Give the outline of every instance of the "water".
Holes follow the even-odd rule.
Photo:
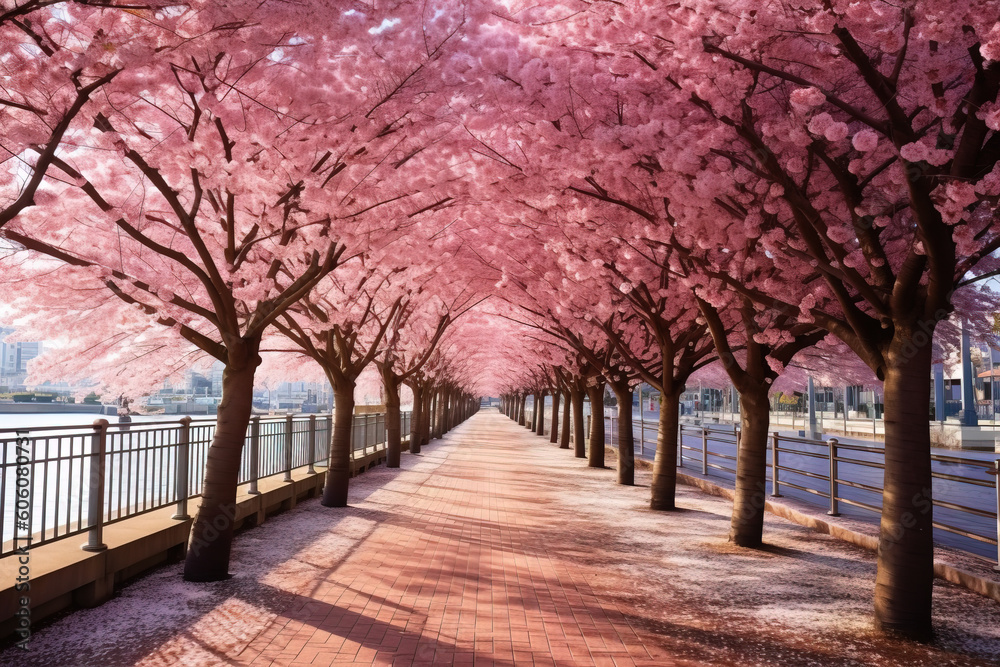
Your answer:
[[[29,530],[36,539],[50,539],[83,530],[88,526],[94,420],[109,420],[105,477],[105,520],[111,520],[122,515],[164,505],[175,499],[178,428],[150,429],[150,425],[177,422],[183,415],[134,416],[127,429],[120,426],[116,416],[106,417],[96,413],[0,413],[0,445],[3,449],[0,479],[0,537],[4,552],[10,551],[14,535],[25,535]],[[28,526],[18,524],[17,479],[19,455],[22,469],[25,459],[29,462],[30,518]],[[192,463],[200,462],[205,446],[198,442],[192,446]],[[28,431],[29,437],[19,446],[15,436],[16,431]],[[210,430],[207,426],[192,427],[192,442],[203,431]]]
[[[86,428],[91,427],[96,420],[105,419],[113,426],[119,423],[116,416],[102,415],[98,413],[58,413],[0,413],[0,432],[14,430],[59,426]],[[142,423],[179,421],[185,415],[160,415],[132,415],[132,424]],[[200,420],[207,419],[206,415],[198,415],[191,418]]]
[[[92,413],[0,414],[0,556],[12,552],[14,536],[34,535],[35,544],[85,531],[90,526],[89,503],[92,493],[91,470],[95,440],[93,422],[106,417]],[[179,423],[183,415],[132,416],[130,423],[119,423],[116,416],[110,416],[105,448],[102,512],[106,523],[177,502],[179,488],[185,485],[179,477],[180,433]],[[286,416],[261,418],[257,443],[257,476],[261,478],[283,472],[287,467],[289,441],[292,468],[327,460],[329,449],[331,420],[328,415],[316,415],[314,440],[307,414],[293,420],[291,438],[286,438]],[[215,430],[215,417],[194,416],[188,436],[188,455],[186,496],[200,495],[207,453]],[[370,414],[354,418],[353,450],[357,452],[385,442],[384,415]],[[24,466],[26,457],[30,474],[30,525],[20,526],[17,491],[18,468]],[[252,480],[253,445],[243,447],[239,484]],[[401,415],[403,429],[408,431],[410,412]],[[28,432],[20,446],[15,432],[23,430]]]

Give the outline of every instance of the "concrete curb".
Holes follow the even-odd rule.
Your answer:
[[[792,522],[812,529],[871,551],[878,551],[878,527],[848,518],[821,517],[813,514],[816,508],[788,499],[781,502],[770,500],[765,501],[766,511]],[[934,576],[1000,602],[1000,574],[993,572],[990,561],[945,547],[935,546]],[[734,491],[702,478],[678,471],[677,479],[680,483],[697,488],[708,494],[734,501]]]

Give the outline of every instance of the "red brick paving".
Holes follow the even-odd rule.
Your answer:
[[[550,530],[573,511],[555,501],[551,474],[545,472],[543,456],[552,452],[524,445],[541,439],[496,413],[480,413],[451,433],[445,442],[425,454],[441,462],[431,474],[415,470],[401,471],[394,481],[419,483],[413,493],[387,511],[387,516],[325,580],[317,582],[311,597],[300,596],[239,654],[239,662],[254,665],[534,665],[647,665],[694,664],[670,659],[652,638],[633,628],[613,601],[599,598],[587,581],[602,574],[598,565],[588,565],[572,557],[574,545],[553,543],[560,533]]]

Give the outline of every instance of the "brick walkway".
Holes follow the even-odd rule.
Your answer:
[[[572,538],[559,543],[557,526],[571,520],[572,507],[560,507],[553,497],[552,448],[524,447],[528,439],[540,445],[540,439],[495,413],[477,415],[449,435],[451,447],[431,475],[404,471],[393,483],[419,483],[330,575],[308,596],[299,596],[237,658],[252,665],[356,664],[361,665],[642,665],[695,664],[670,660],[654,641],[632,627],[613,601],[602,599],[587,582],[604,572],[577,559]]]
[[[615,485],[613,469],[595,469],[493,411],[480,413],[416,456],[406,454],[398,471],[377,467],[352,481],[349,508],[331,510],[312,499],[236,537],[229,580],[204,585],[182,581],[180,563],[159,568],[129,585],[104,606],[75,612],[36,630],[29,652],[0,651],[0,664],[15,667],[224,667],[228,665],[495,665],[499,666],[656,665],[883,667],[1000,665],[1000,604],[938,580],[934,592],[935,643],[919,644],[886,639],[872,632],[874,554],[770,515],[765,518],[765,549],[742,549],[727,542],[732,503],[687,487],[678,487],[678,512],[652,512],[648,507],[650,471],[638,468],[635,487]]]

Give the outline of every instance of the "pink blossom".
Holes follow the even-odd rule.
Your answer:
[[[990,129],[996,130],[1000,131],[1000,105],[995,102],[983,104],[977,116],[981,118]]]
[[[815,135],[824,135],[828,128],[836,122],[829,113],[824,112],[814,116],[810,121],[808,125],[808,130]]]
[[[1000,61],[1000,24],[994,23],[990,31],[981,41],[980,52],[984,59],[988,61]]]
[[[822,104],[826,99],[824,94],[816,87],[796,88],[790,95],[790,102],[797,108],[802,111],[807,111]]]
[[[849,133],[849,129],[846,123],[840,122],[834,122],[827,126],[823,134],[828,141],[834,142],[839,141],[847,137]]]
[[[968,218],[969,212],[967,208],[979,199],[974,186],[968,183],[959,181],[951,181],[936,188],[932,194],[936,206],[945,222],[953,224]]]
[[[910,162],[918,162],[926,159],[928,155],[928,148],[920,141],[907,144],[901,147],[900,154],[904,159]]]
[[[910,162],[915,162],[924,161],[934,166],[939,166],[945,164],[950,157],[950,151],[942,149],[928,147],[922,140],[904,145],[900,150],[900,155],[906,160]]]
[[[869,129],[863,129],[854,134],[852,140],[852,144],[855,149],[862,152],[868,152],[874,150],[878,144],[878,137],[877,133]]]

